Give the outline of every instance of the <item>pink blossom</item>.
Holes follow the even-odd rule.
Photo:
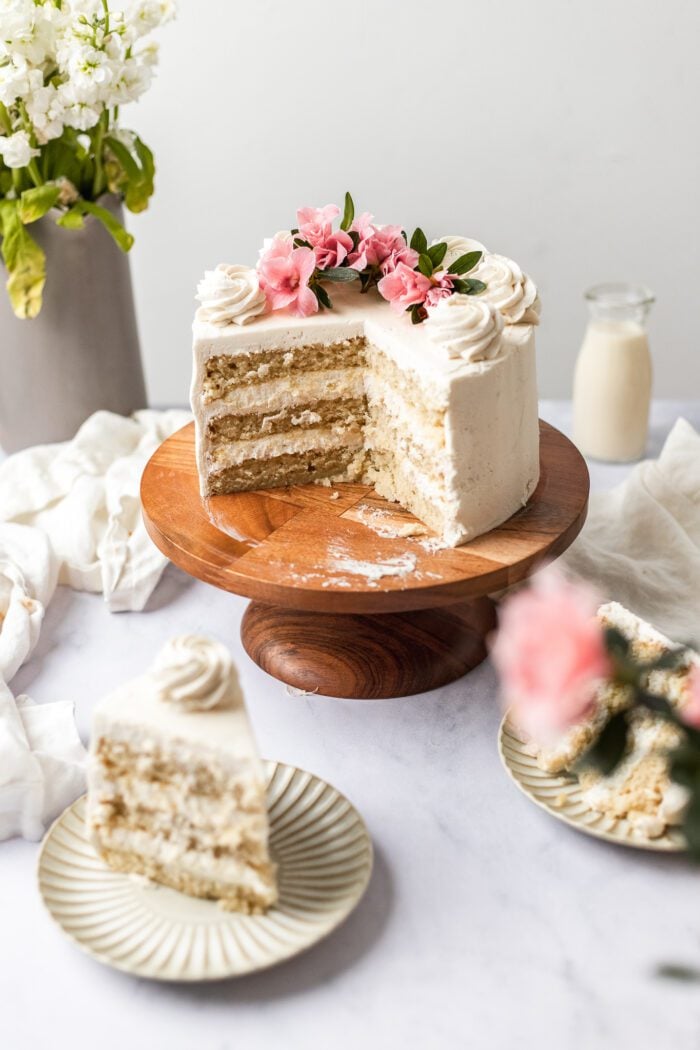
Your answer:
[[[431,278],[431,287],[426,296],[425,303],[426,307],[431,307],[436,305],[440,299],[451,296],[454,292],[454,276],[449,274],[445,270],[434,272]]]
[[[359,235],[358,247],[349,255],[349,263],[354,269],[363,270],[368,266],[381,268],[382,273],[386,274],[393,271],[399,262],[404,262],[412,268],[417,264],[418,254],[406,244],[401,228],[395,225],[376,226],[372,222],[373,216],[367,212],[361,214],[350,228]]]
[[[684,703],[680,713],[684,722],[697,729],[700,729],[700,667],[696,666],[690,672],[687,684],[687,690]]]
[[[500,627],[492,649],[492,659],[500,676],[505,702],[511,705],[515,723],[534,737],[542,740],[580,720],[589,710],[599,682],[611,674],[611,664],[605,648],[603,631],[595,615],[599,599],[589,586],[568,581],[556,570],[548,569],[535,577],[530,587],[504,601],[499,614]]]
[[[316,264],[319,269],[325,269],[342,265],[352,248],[353,244],[352,239],[346,231],[332,229],[332,221],[339,213],[337,206],[331,204],[319,209],[307,207],[297,210],[297,219],[300,238],[308,242],[314,250]]]
[[[423,303],[431,287],[431,279],[414,270],[403,262],[399,262],[393,271],[386,275],[379,281],[377,286],[381,295],[390,302],[391,308],[400,314],[412,305]]]
[[[278,236],[272,240],[270,245],[261,255],[257,267],[261,286],[265,292],[269,309],[273,311],[289,308],[291,312],[299,316],[308,316],[318,311],[318,302],[314,293],[307,285],[315,269],[315,261],[314,252],[308,247],[294,248],[291,240]]]

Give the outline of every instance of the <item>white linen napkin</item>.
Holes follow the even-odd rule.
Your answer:
[[[27,696],[14,697],[6,684],[0,679],[0,841],[18,835],[34,841],[41,838],[47,825],[85,790],[85,770],[86,752],[79,738],[74,718],[74,705],[68,701],[35,705]]]
[[[0,464],[0,521],[32,525],[45,533],[59,562],[59,582],[81,590],[102,592],[111,611],[142,610],[154,589],[167,562],[149,538],[142,521],[139,494],[141,473],[148,459],[163,440],[190,420],[190,414],[180,410],[163,411],[143,410],[128,418],[101,410],[88,419],[70,442],[33,447],[15,454]]]
[[[579,537],[562,558],[563,567],[575,574],[593,582],[607,598],[619,602],[670,637],[682,642],[700,642],[700,436],[686,420],[678,419],[669,435],[658,459],[639,463],[620,486],[610,491],[592,495],[588,519]]]
[[[0,678],[9,681],[32,651],[38,639],[45,609],[55,590],[58,572],[58,561],[45,534],[36,528],[17,524],[0,524]]]

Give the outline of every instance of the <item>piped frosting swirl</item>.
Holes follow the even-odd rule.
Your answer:
[[[229,694],[234,674],[233,663],[227,649],[220,643],[205,637],[193,635],[182,635],[171,639],[159,652],[151,669],[151,676],[159,692],[159,698],[186,711],[201,711],[211,709],[222,704]]]
[[[536,286],[530,277],[526,275],[514,261],[504,256],[487,252],[469,275],[484,282],[487,287],[479,296],[480,300],[492,303],[502,314],[506,323],[511,325],[520,323],[539,324],[540,303]]]
[[[251,321],[266,310],[266,296],[260,285],[257,271],[249,266],[220,264],[213,271],[207,271],[198,285],[196,297],[201,304],[197,313],[198,319],[219,325],[235,324],[243,325]]]
[[[425,323],[431,341],[443,348],[449,358],[460,358],[472,363],[497,357],[500,349],[504,322],[503,316],[493,304],[483,301],[483,296],[476,297],[463,294],[454,294],[439,301],[435,307],[430,308]]]

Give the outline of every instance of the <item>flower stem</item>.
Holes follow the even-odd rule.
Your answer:
[[[108,114],[105,109],[100,117],[98,124],[93,145],[95,158],[95,168],[93,181],[92,194],[93,200],[97,200],[103,190],[104,174],[102,157],[104,136],[107,129]]]

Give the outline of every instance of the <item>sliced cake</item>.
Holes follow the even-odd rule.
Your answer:
[[[400,228],[375,225],[367,214],[335,231],[329,221],[338,209],[300,209],[297,228],[268,241],[257,269],[222,265],[207,273],[197,292],[201,304],[194,320],[194,362],[191,399],[196,424],[197,460],[202,496],[252,489],[320,482],[358,481],[373,485],[381,496],[401,503],[453,547],[497,526],[527,503],[539,479],[539,437],[534,334],[540,311],[536,288],[515,263],[466,238],[447,237],[429,247],[419,229],[408,244]]]
[[[236,672],[227,649],[214,640],[196,636],[181,636],[165,645],[149,672],[116,690],[97,706],[93,720],[88,778],[88,820],[91,842],[107,864],[118,871],[138,874],[193,896],[215,899],[228,909],[251,913],[264,911],[276,901],[275,869],[269,854],[265,780]]]

